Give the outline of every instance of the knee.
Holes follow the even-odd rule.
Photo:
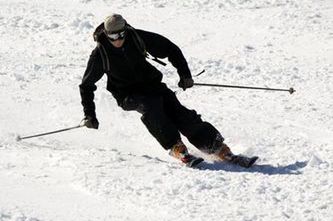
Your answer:
[[[154,112],[154,109],[159,109],[161,101],[157,98],[153,98],[139,95],[128,95],[121,103],[121,105],[120,105],[123,110],[130,111],[134,110],[137,111],[142,114],[149,114],[152,112]]]
[[[119,106],[124,110],[127,111],[137,110],[140,103],[141,103],[138,98],[131,95],[130,95],[126,97],[125,97],[123,101],[121,101]]]
[[[163,110],[157,106],[146,106],[142,105],[141,107],[138,107],[137,111],[142,114],[141,119],[142,122],[146,125],[153,124],[157,124],[157,122],[163,122],[164,119],[165,121],[165,117],[163,114]]]

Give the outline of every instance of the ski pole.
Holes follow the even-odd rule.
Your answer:
[[[37,137],[48,135],[56,133],[58,133],[71,130],[79,128],[85,126],[83,125],[80,124],[80,125],[72,127],[62,129],[48,132],[34,135],[22,137],[18,136],[16,138],[17,141],[22,141],[20,140],[27,139]]]
[[[290,87],[292,88],[287,89],[271,88],[257,87],[243,86],[227,85],[215,84],[199,83],[194,83],[194,85],[199,86],[203,86],[220,87],[234,88],[249,89],[253,89],[262,90],[279,91],[287,91],[291,94],[295,92],[294,88]]]
[[[198,77],[199,76],[205,72],[205,69],[202,70],[202,71],[195,75],[194,76],[194,77]]]

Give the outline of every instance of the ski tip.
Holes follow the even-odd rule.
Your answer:
[[[249,168],[253,166],[253,164],[260,158],[257,156],[253,156],[255,157],[251,157],[249,163],[246,167]]]

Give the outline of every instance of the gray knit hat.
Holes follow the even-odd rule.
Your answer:
[[[108,33],[114,33],[116,32],[124,29],[126,24],[126,20],[119,14],[113,14],[105,18],[104,24],[105,30]]]

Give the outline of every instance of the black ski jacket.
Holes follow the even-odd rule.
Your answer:
[[[162,79],[162,73],[147,61],[146,58],[135,43],[134,34],[130,32],[126,35],[124,43],[121,48],[115,48],[108,39],[106,35],[102,32],[97,37],[97,42],[103,45],[109,60],[109,70],[105,70],[103,63],[102,53],[100,47],[96,47],[92,52],[89,59],[87,67],[80,85],[80,93],[85,115],[95,117],[94,92],[97,88],[95,84],[105,73],[107,76],[107,90],[110,91],[120,106],[125,97],[134,93],[141,94],[154,94],[165,88],[165,84],[161,83]],[[141,30],[136,30],[136,32],[143,41],[147,52],[151,55],[158,58],[168,58],[172,65],[176,68],[180,78],[189,78],[191,75],[188,65],[179,47],[166,38],[158,34]]]

